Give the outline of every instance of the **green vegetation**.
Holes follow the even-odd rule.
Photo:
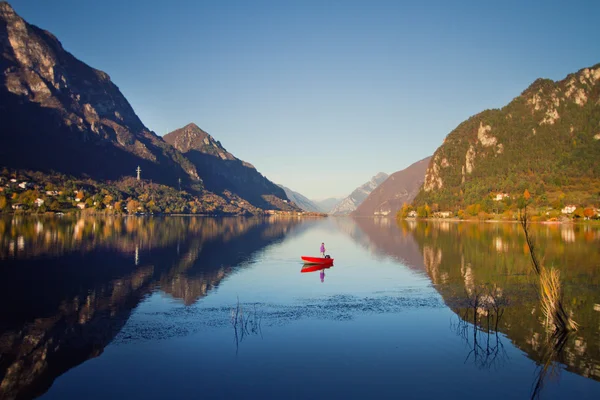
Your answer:
[[[20,213],[77,212],[112,214],[166,213],[215,214],[262,214],[262,210],[254,207],[242,199],[230,193],[225,193],[225,198],[205,191],[200,195],[195,195],[182,190],[144,180],[136,180],[133,176],[110,182],[100,182],[89,179],[81,179],[61,174],[48,174],[30,171],[10,171],[5,168],[0,173],[0,213],[16,212]]]
[[[496,287],[494,302],[504,299],[509,302],[499,323],[498,327],[513,343],[531,356],[534,360],[542,362],[548,357],[544,339],[553,336],[550,332],[546,312],[554,313],[552,309],[545,310],[540,295],[540,278],[531,265],[531,256],[525,235],[520,225],[515,223],[498,224],[454,223],[443,221],[400,221],[399,228],[416,239],[422,253],[425,271],[448,305],[461,317],[470,309],[464,300],[466,294],[473,296],[481,287]],[[580,224],[563,224],[547,225],[533,224],[528,228],[536,243],[535,254],[549,270],[560,271],[560,289],[556,285],[556,276],[550,286],[555,285],[553,298],[562,298],[562,303],[569,319],[577,322],[581,327],[575,334],[567,338],[565,345],[565,354],[577,355],[566,359],[551,358],[554,361],[561,361],[581,375],[600,380],[599,371],[586,367],[590,365],[598,365],[600,358],[600,346],[597,340],[595,327],[600,323],[600,314],[597,310],[600,302],[598,287],[600,280],[598,244],[600,232],[597,227]],[[545,304],[556,304],[552,299]],[[487,318],[484,312],[479,318]],[[469,315],[473,321],[472,309]]]
[[[572,215],[577,218],[594,217],[594,209],[600,208],[600,89],[593,69],[600,68],[600,64],[590,69],[585,69],[557,83],[547,80],[538,80],[503,109],[487,110],[468,119],[448,135],[444,143],[435,153],[424,187],[414,201],[414,206],[437,205],[440,209],[475,216],[481,213],[500,215],[504,213],[514,214],[518,207],[517,200],[527,189],[531,195],[532,217],[557,218],[565,206],[573,205],[578,208]]]

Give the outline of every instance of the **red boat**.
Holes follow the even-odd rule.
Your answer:
[[[301,258],[305,263],[310,264],[332,264],[334,260],[333,258],[327,257],[324,258],[318,257],[301,256]]]
[[[303,273],[319,271],[333,267],[333,264],[306,264],[301,268],[301,273]]]

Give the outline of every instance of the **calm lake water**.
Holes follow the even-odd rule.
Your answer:
[[[295,398],[484,398],[600,399],[600,228],[580,225],[536,225],[531,228],[541,260],[561,271],[565,307],[580,327],[577,332],[559,340],[550,336],[544,327],[544,317],[536,294],[537,286],[521,229],[518,224],[426,223],[407,222],[399,225],[392,219],[284,219],[167,217],[163,218],[0,218],[0,399],[90,399]],[[300,255],[317,255],[322,241],[335,261],[332,268],[304,270]]]

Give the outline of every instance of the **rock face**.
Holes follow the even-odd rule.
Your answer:
[[[375,189],[389,177],[386,173],[381,172],[376,175],[368,182],[355,189],[349,196],[341,200],[330,212],[331,215],[348,215],[354,211],[371,193]]]
[[[383,216],[390,215],[394,216],[397,211],[402,207],[403,203],[411,203],[418,193],[424,181],[425,176],[425,172],[432,157],[428,157],[411,165],[405,169],[392,174],[380,185],[362,202],[352,214],[354,216]]]
[[[220,142],[191,122],[184,127],[176,130],[164,136],[164,140],[185,155],[194,165],[203,179],[206,189],[218,194],[228,191],[239,196],[257,207],[265,209],[299,209],[294,205],[290,203],[283,189],[274,184],[257,171],[252,165],[244,161],[240,160],[224,149]]]
[[[64,49],[58,39],[48,32],[29,24],[16,14],[8,3],[0,1],[0,118],[2,125],[0,139],[0,165],[9,167],[47,171],[51,170],[79,176],[87,176],[97,179],[115,179],[125,175],[134,175],[137,165],[141,167],[143,176],[156,182],[175,186],[180,178],[186,183],[201,183],[200,179],[194,166],[158,136],[145,127],[118,88],[106,73],[95,69],[80,61]]]
[[[289,200],[293,202],[305,211],[312,212],[318,212],[322,213],[326,211],[324,211],[312,201],[307,198],[301,194],[290,189],[282,185],[279,185],[285,192]]]
[[[416,198],[416,204],[438,204],[441,209],[459,209],[478,202],[485,207],[495,193],[502,193],[513,199],[519,196],[528,188],[536,204],[557,207],[563,202],[584,205],[597,203],[597,190],[592,188],[600,186],[600,135],[600,64],[569,75],[563,80],[556,82],[546,79],[539,79],[502,109],[486,110],[468,119],[451,132],[434,154],[426,173],[423,189]]]

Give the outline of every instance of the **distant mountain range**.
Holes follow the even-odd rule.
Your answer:
[[[368,182],[367,182],[356,189],[347,197],[338,202],[328,214],[341,216],[342,215],[348,215],[356,209],[369,195],[374,190],[389,177],[386,173],[381,172],[376,175]]]
[[[314,212],[325,213],[325,211],[320,208],[317,204],[301,194],[290,189],[282,185],[278,185],[284,190],[286,195],[289,200],[293,202],[302,209],[309,212]]]
[[[600,204],[600,63],[592,67],[582,69],[557,82],[547,79],[539,79],[503,108],[483,111],[463,122],[446,137],[443,143],[435,152],[426,173],[424,185],[415,200],[416,205],[437,204],[439,208],[456,210],[479,205],[483,211],[500,210],[513,205],[515,199],[523,195],[525,188],[529,191],[533,203],[538,206],[547,206],[557,210],[568,204],[585,207]],[[502,201],[494,201],[494,197],[499,195]]]
[[[400,209],[404,203],[410,204],[418,193],[423,183],[425,176],[425,172],[432,157],[428,157],[411,165],[405,169],[394,173],[370,193],[370,194],[352,213],[353,216],[359,216],[394,215]]]

